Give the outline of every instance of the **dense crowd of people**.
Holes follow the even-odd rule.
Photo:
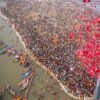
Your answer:
[[[82,45],[80,41],[76,41],[78,35],[81,31],[85,31],[84,26],[85,28],[85,21],[90,20],[94,17],[95,13],[90,16],[90,12],[86,16],[84,9],[84,7],[82,7],[76,3],[70,0],[62,0],[44,1],[46,2],[39,0],[7,0],[7,4],[5,8],[1,8],[1,12],[8,17],[11,23],[15,25],[15,29],[18,31],[26,45],[27,48],[36,56],[39,61],[40,62],[45,65],[48,69],[52,71],[55,75],[65,86],[68,92],[73,94],[74,96],[81,97],[90,97],[93,95],[96,84],[96,77],[91,77],[86,71],[84,67],[82,67],[81,62],[78,58],[75,53],[79,44]],[[83,11],[85,16],[83,20],[80,19],[80,15],[82,19],[82,17]],[[84,33],[84,37],[85,37],[87,32],[92,32],[87,29],[88,31]],[[98,25],[94,25],[90,27],[95,27]],[[88,9],[86,12],[89,12]],[[80,25],[81,23],[82,27]],[[97,32],[97,30],[94,31]]]

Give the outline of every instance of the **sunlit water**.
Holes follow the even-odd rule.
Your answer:
[[[35,67],[36,74],[32,84],[31,89],[29,93],[28,100],[52,100],[56,100],[56,99],[54,99],[54,95],[51,93],[52,91],[57,93],[56,97],[57,97],[57,100],[72,100],[64,91],[62,91],[59,85],[50,75],[46,74],[44,70],[37,65],[34,61],[32,61],[33,63],[34,69]],[[20,79],[20,75],[22,74],[23,70],[23,68],[18,64],[20,63],[14,63],[12,60],[14,59],[11,57],[6,56],[8,55],[0,55],[0,87],[5,86],[3,85],[11,83],[14,87],[16,89],[17,89],[17,85]],[[11,47],[12,47],[19,51],[26,51],[23,48],[22,44],[20,42],[15,33],[10,26],[4,19],[0,17],[0,40],[2,40],[8,45]],[[7,91],[4,95],[3,100],[13,100],[10,98],[12,98],[10,94]],[[41,96],[41,99],[40,98]]]

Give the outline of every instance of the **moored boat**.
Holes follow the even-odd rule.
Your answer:
[[[14,97],[16,97],[20,94],[18,93],[17,93],[13,87],[12,86],[12,85],[7,84],[5,87],[8,92]]]
[[[0,42],[0,46],[4,46],[4,44],[1,40]]]
[[[27,78],[30,80],[33,75],[32,72]]]
[[[25,68],[24,73],[29,71],[33,69],[30,67],[27,68]]]
[[[5,53],[6,49],[5,48],[1,48],[3,49],[0,49],[0,54]]]
[[[32,72],[32,70],[29,70],[29,71],[22,74],[21,77],[23,79],[29,76]]]
[[[20,84],[20,90],[22,91],[27,88],[28,84],[29,84],[29,80],[27,78],[27,81],[26,79],[24,83],[24,80],[22,84]]]
[[[31,63],[29,61],[25,61],[23,65],[26,69],[28,66],[30,66]]]
[[[15,55],[14,60],[12,61],[17,62],[20,60],[20,56],[19,55]]]
[[[26,78],[22,80],[18,83],[18,86],[22,86],[24,83],[28,83],[29,82],[28,78]]]

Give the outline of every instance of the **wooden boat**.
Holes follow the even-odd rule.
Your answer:
[[[29,82],[28,78],[26,81],[21,84],[20,89],[22,91],[28,87]]]
[[[32,70],[32,67],[27,67],[29,68],[25,68],[24,73],[30,71],[28,70]]]
[[[22,65],[26,68],[30,66],[30,62],[26,61],[26,62]]]
[[[27,78],[30,80],[33,75],[32,72]]]
[[[0,45],[0,49],[1,51],[4,47],[4,45]]]
[[[7,84],[6,87],[6,88],[10,94],[14,97],[17,97],[18,94],[16,92],[13,88],[12,86]]]
[[[4,53],[6,50],[7,49],[4,48],[0,49],[0,54]]]
[[[18,83],[18,86],[22,86],[24,83],[28,83],[29,82],[28,78],[26,78],[22,80]]]
[[[29,83],[29,82],[28,78],[21,80],[18,85],[19,86],[21,91],[27,88],[27,87]]]
[[[21,77],[23,79],[24,79],[29,76],[32,72],[32,70],[29,70],[29,71],[22,74]]]
[[[18,62],[20,59],[19,55],[17,55],[15,56],[13,61],[16,62]]]
[[[0,41],[0,46],[4,46],[4,43]]]

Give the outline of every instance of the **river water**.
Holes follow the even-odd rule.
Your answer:
[[[62,90],[61,89],[60,85],[49,75],[41,68],[34,62],[36,61],[32,61],[33,63],[34,68],[36,72],[35,78],[34,79],[29,93],[28,100],[74,100],[72,99]],[[6,84],[10,84],[8,83],[12,84],[15,89],[18,89],[16,88],[18,83],[20,79],[20,75],[22,74],[23,68],[18,64],[20,63],[14,63],[12,60],[14,59],[11,57],[6,56],[8,55],[0,55],[0,87],[4,86]],[[4,19],[0,17],[0,40],[2,40],[8,45],[11,47],[14,47],[16,50],[21,51],[25,51],[22,44],[20,42],[18,38],[15,33],[10,26],[9,23],[7,23]],[[5,92],[5,93],[2,100],[13,100],[10,98],[12,98],[10,94],[7,92]],[[56,99],[55,97],[52,92],[55,92],[56,94]],[[0,1],[0,5],[1,3],[3,1]]]

